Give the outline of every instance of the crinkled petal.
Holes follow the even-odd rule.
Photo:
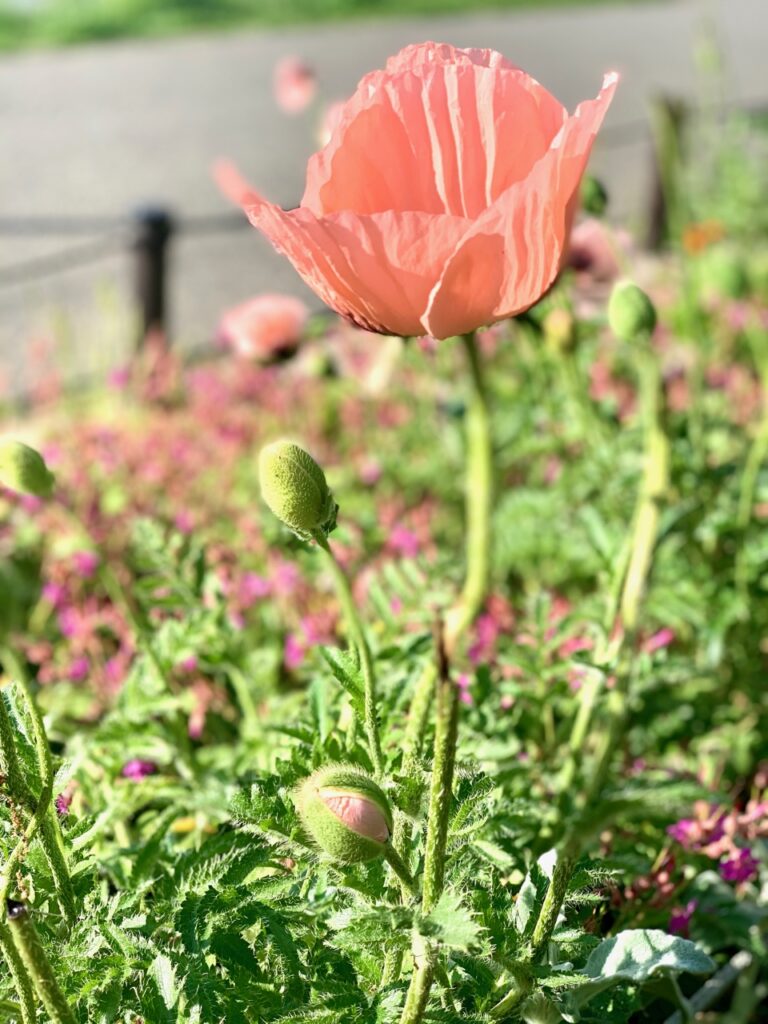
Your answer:
[[[527,178],[512,185],[483,213],[476,219],[449,259],[439,280],[433,289],[423,323],[425,331],[437,338],[443,338],[512,316],[530,307],[547,291],[560,269],[573,216],[578,203],[578,189],[594,139],[612,99],[618,79],[614,73],[606,76],[599,97],[580,105]]]
[[[449,44],[429,42],[407,45],[397,54],[389,58],[386,65],[386,72],[391,74],[419,68],[426,64],[449,65],[464,65],[471,64],[491,68],[502,68],[510,70],[518,70],[516,66],[501,54],[491,49],[469,48],[459,48]]]
[[[469,222],[461,218],[395,211],[361,216],[347,211],[319,219],[309,210],[302,208],[286,211],[262,198],[229,169],[223,182],[230,196],[241,204],[251,222],[268,237],[276,249],[288,258],[309,287],[329,306],[343,316],[367,330],[405,336],[423,333],[421,319],[428,303],[430,291],[447,259],[469,227]]]

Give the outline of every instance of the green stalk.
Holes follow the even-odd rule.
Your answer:
[[[737,523],[741,536],[741,541],[735,558],[735,583],[737,591],[746,604],[748,595],[748,568],[746,560],[746,533],[751,521],[758,479],[761,468],[768,454],[768,405],[764,400],[763,415],[757,432],[752,441],[741,478],[737,511]],[[768,386],[768,367],[759,345],[754,331],[750,329],[748,336],[753,348],[756,366],[760,375],[764,394]]]
[[[30,815],[27,832],[31,829],[30,841],[36,830],[53,878],[60,906],[66,920],[72,925],[77,916],[76,902],[59,825],[52,802],[53,763],[43,720],[31,690],[25,670],[11,649],[3,648],[0,652],[3,662],[13,675],[24,700],[32,728],[42,789],[37,802],[21,772],[16,752],[13,728],[4,703],[0,698],[0,768],[6,776],[6,785],[13,798]],[[7,896],[10,870],[6,867],[2,891],[3,897]],[[13,853],[22,856],[25,848],[17,848]]]
[[[445,641],[449,654],[453,652],[456,644],[481,610],[488,593],[492,536],[491,531],[491,518],[493,495],[493,458],[491,417],[481,358],[475,332],[462,335],[470,372],[471,391],[466,413],[467,462],[466,493],[466,552],[465,581],[459,601],[447,616]]]
[[[52,1024],[77,1024],[73,1011],[62,993],[51,965],[45,953],[31,918],[30,911],[25,904],[8,901],[7,911],[8,927],[25,968],[33,980],[37,993],[44,1005]]]
[[[33,1024],[36,1017],[34,991],[32,982],[14,942],[9,928],[4,920],[0,920],[0,953],[4,959],[13,982],[19,1001],[19,1017],[21,1024]]]
[[[318,544],[327,555],[338,598],[342,608],[351,640],[359,654],[364,683],[364,721],[371,757],[376,775],[382,777],[384,770],[384,766],[377,719],[376,682],[372,656],[365,631],[359,616],[347,577],[334,555],[324,533],[318,531],[312,535]]]
[[[408,868],[394,847],[392,843],[388,843],[385,847],[383,855],[407,891],[413,896],[418,896],[418,891],[413,878]]]
[[[433,765],[431,782],[421,907],[423,915],[429,914],[441,897],[444,885],[446,845],[450,814],[458,730],[458,690],[451,678],[444,649],[438,642],[439,670],[438,674],[436,718]],[[436,967],[436,950],[417,935],[414,944],[414,967],[400,1024],[420,1024],[427,1005]]]
[[[554,866],[552,876],[532,935],[529,959],[534,962],[546,948],[554,931],[577,859],[573,852],[577,844],[572,840],[560,854]]]
[[[646,452],[644,476],[635,519],[631,554],[620,605],[620,612],[625,631],[632,636],[637,628],[640,608],[658,535],[661,507],[669,488],[669,466],[670,456],[669,443],[663,428],[661,379],[657,359],[651,351],[647,350],[637,354],[641,358],[640,381]]]
[[[632,672],[631,656],[626,654],[636,635],[642,602],[658,536],[661,507],[669,489],[669,443],[664,431],[661,380],[657,361],[645,338],[637,338],[643,347],[638,356],[640,360],[640,386],[644,435],[645,466],[636,509],[626,572],[619,604],[623,633],[616,652],[617,657],[625,652],[608,708],[609,719],[606,737],[596,759],[594,771],[582,797],[582,804],[586,809],[597,800],[605,783],[613,757],[626,729],[629,688]],[[580,850],[581,840],[578,822],[566,835],[558,851],[558,858],[534,929],[527,961],[534,962],[545,951],[554,930]],[[500,1017],[516,1006],[525,993],[516,985],[491,1011],[491,1016]]]

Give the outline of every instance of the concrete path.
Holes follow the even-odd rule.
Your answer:
[[[714,25],[726,62],[725,93],[736,102],[768,101],[768,0],[670,0],[633,6],[531,10],[520,13],[487,12],[430,19],[367,22],[96,46],[0,59],[0,218],[52,215],[115,216],[149,201],[170,206],[181,216],[228,212],[208,172],[216,157],[229,155],[268,196],[287,205],[301,197],[305,161],[313,149],[317,110],[291,119],[276,110],[270,80],[277,59],[296,53],[316,68],[326,101],[347,96],[361,76],[405,44],[426,39],[497,48],[534,75],[570,107],[597,92],[603,71],[617,68],[624,77],[593,160],[593,168],[607,180],[619,216],[631,217],[644,205],[648,183],[647,136],[641,125],[649,96],[662,91],[695,99],[701,93],[694,52],[707,24]],[[29,342],[56,336],[68,373],[100,373],[126,356],[132,337],[129,257],[119,251],[90,267],[68,269],[35,283],[0,285],[0,360],[12,390],[30,384]],[[175,248],[171,295],[175,336],[183,346],[201,345],[213,335],[220,310],[259,291],[277,289],[306,294],[291,267],[251,230],[181,238]],[[0,278],[13,264],[91,241],[58,235],[37,239],[0,234]]]

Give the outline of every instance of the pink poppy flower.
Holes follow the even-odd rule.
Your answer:
[[[446,338],[513,316],[534,304],[552,284],[564,260],[581,181],[593,142],[619,81],[615,73],[606,75],[598,98],[582,103],[572,116],[545,88],[494,51],[456,48],[431,42],[408,47],[389,60],[386,69],[366,75],[345,107],[329,143],[309,161],[304,195],[300,207],[286,212],[249,188],[230,164],[218,166],[220,187],[244,209],[252,224],[264,233],[326,304],[359,326],[378,333]]]
[[[317,80],[314,70],[299,57],[291,55],[280,60],[275,67],[273,77],[273,90],[276,102],[283,112],[291,115],[301,113],[314,99],[317,89]]]
[[[267,362],[281,355],[294,351],[300,343],[310,313],[305,303],[295,297],[277,294],[263,294],[231,309],[223,316],[219,328],[220,337],[240,357]]]

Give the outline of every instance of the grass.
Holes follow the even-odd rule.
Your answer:
[[[77,0],[0,0],[0,50],[11,51],[34,47],[52,47],[114,39],[166,36],[204,29],[228,29],[244,26],[277,26],[297,23],[377,16],[400,16],[466,12],[485,9],[513,10],[541,6],[573,6],[585,0]]]

